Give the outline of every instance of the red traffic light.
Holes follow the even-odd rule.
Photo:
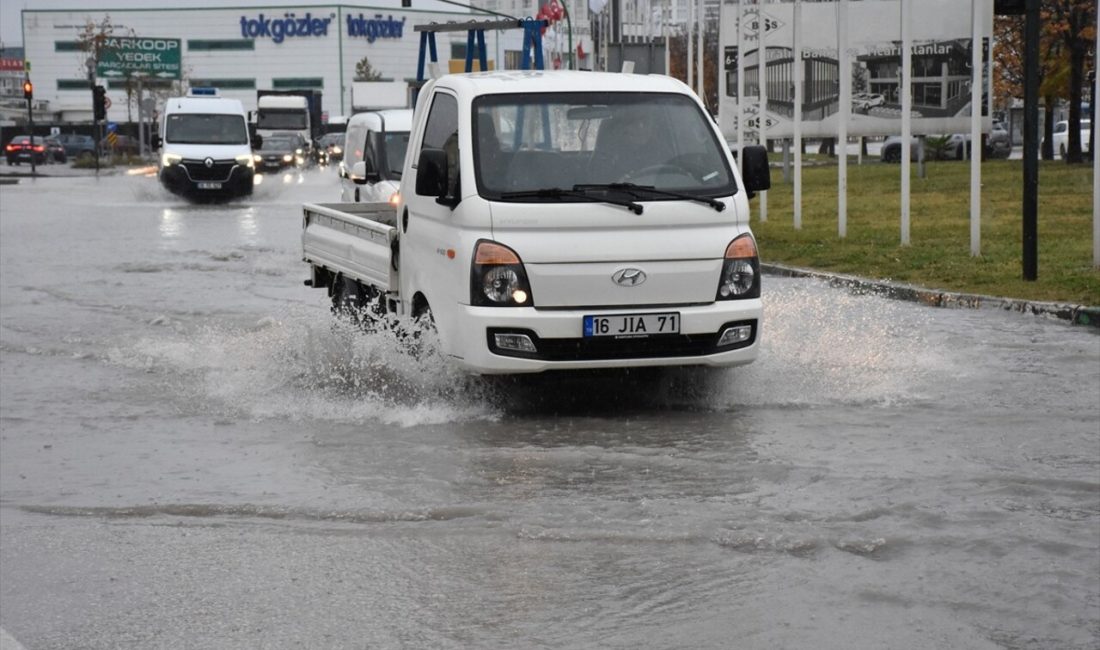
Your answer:
[[[23,87],[24,97],[27,99],[33,99],[33,83],[29,80],[25,80],[23,83]]]

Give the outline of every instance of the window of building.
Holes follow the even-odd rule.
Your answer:
[[[274,89],[288,90],[289,89],[302,89],[323,88],[323,78],[277,78],[272,80],[272,85]]]
[[[70,91],[81,90],[86,92],[90,92],[90,82],[86,79],[57,79],[57,90],[62,91]]]
[[[55,41],[54,45],[55,49],[55,52],[77,52],[84,51],[80,43],[76,41]]]
[[[193,79],[189,81],[190,87],[212,87],[220,89],[256,89],[256,79],[238,78],[210,78],[208,79]]]
[[[146,78],[142,80],[141,87],[145,90],[152,90],[171,89],[173,82],[172,80]],[[138,86],[137,80],[130,80],[128,83],[126,79],[120,79],[116,80],[109,80],[107,83],[107,88],[113,90],[126,90],[128,86],[132,90],[136,93]]]
[[[214,51],[237,50],[254,50],[255,41],[252,39],[219,39],[215,40],[199,39],[186,41],[189,51]]]

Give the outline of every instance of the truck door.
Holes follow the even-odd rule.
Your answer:
[[[404,296],[413,301],[416,292],[420,292],[428,302],[437,321],[445,321],[457,308],[458,302],[468,291],[469,276],[468,269],[459,269],[461,256],[450,253],[458,243],[458,233],[453,221],[452,208],[437,201],[435,196],[420,196],[415,194],[415,179],[402,179],[405,192],[411,195],[404,198],[409,217],[401,222],[402,287]],[[413,160],[418,160],[423,149],[441,149],[447,153],[447,197],[460,195],[459,162],[459,137],[458,102],[453,95],[437,90],[432,97],[422,136]],[[415,302],[410,306],[415,310],[418,306]]]

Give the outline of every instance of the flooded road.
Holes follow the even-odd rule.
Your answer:
[[[364,334],[333,320],[325,293],[302,286],[299,203],[337,199],[336,174],[321,170],[263,182],[250,202],[197,206],[179,202],[146,177],[54,178],[0,187],[0,626],[27,648],[1089,648],[1100,647],[1100,338],[1094,330],[1009,312],[939,310],[850,293],[808,280],[766,278],[762,356],[753,366],[718,372],[683,371],[552,375],[512,380],[467,378],[431,355],[416,360],[400,351],[390,333]]]

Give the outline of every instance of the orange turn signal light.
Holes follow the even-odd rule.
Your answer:
[[[758,254],[755,242],[751,235],[746,234],[740,236],[732,241],[727,247],[725,254],[725,259],[737,259],[757,257]]]
[[[502,245],[490,242],[480,242],[476,249],[474,263],[481,265],[491,265],[520,264],[520,260],[514,251],[507,247]]]

